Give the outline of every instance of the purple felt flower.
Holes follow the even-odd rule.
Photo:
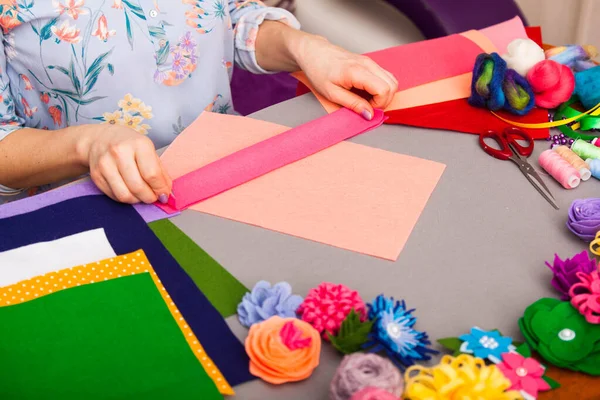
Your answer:
[[[273,316],[279,316],[283,318],[297,318],[296,311],[303,301],[301,296],[292,294],[292,289],[289,283],[285,282],[280,282],[274,285],[266,281],[259,281],[254,287],[250,293],[246,293],[243,298],[237,309],[240,322],[244,327],[249,327],[256,323],[264,321]]]
[[[580,282],[580,281],[576,273],[581,272],[588,274],[597,270],[597,265],[595,260],[591,260],[586,250],[569,259],[561,260],[559,256],[556,255],[552,266],[547,261],[546,265],[553,271],[554,276],[551,282],[553,286],[561,295],[561,300],[568,301],[572,298],[569,294],[570,288],[576,283]]]
[[[587,198],[589,199],[575,200],[572,204],[569,211],[569,218],[566,226],[576,235],[584,241],[590,242],[594,239],[597,232],[600,231],[600,198]]]

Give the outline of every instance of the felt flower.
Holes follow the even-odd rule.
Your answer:
[[[473,326],[470,333],[460,336],[459,339],[463,341],[460,351],[464,353],[468,353],[472,354],[476,357],[489,360],[495,363],[500,363],[502,354],[515,349],[512,345],[512,338],[503,336],[497,331],[485,331]]]
[[[373,387],[366,387],[353,395],[349,400],[398,400],[398,397],[385,390],[379,388]]]
[[[597,232],[600,231],[600,198],[590,198],[586,199],[576,200],[570,206],[567,227],[582,240],[589,242],[593,240]]]
[[[586,321],[592,324],[600,324],[600,272],[597,270],[589,274],[588,273],[578,272],[577,276],[580,281],[572,286],[569,293],[571,297],[571,303],[581,314],[585,316]]]
[[[550,385],[543,379],[545,368],[539,362],[532,358],[526,358],[520,354],[511,352],[502,355],[502,362],[497,365],[506,378],[510,380],[511,384],[510,390],[515,390],[523,392],[524,397],[527,395],[534,399],[537,398],[539,391],[546,391],[551,389]]]
[[[426,333],[413,329],[417,319],[412,314],[415,309],[407,310],[404,301],[394,301],[393,297],[387,298],[380,294],[371,305],[369,303],[369,319],[374,321],[373,328],[365,347],[371,347],[368,351],[375,352],[384,350],[394,362],[400,363],[399,367],[412,365],[417,360],[429,360],[432,354],[437,354],[438,352],[427,347],[431,344]]]
[[[408,368],[405,375],[406,388],[405,397],[412,400],[453,400],[476,399],[511,400],[523,399],[519,392],[509,390],[511,383],[503,374],[496,365],[486,366],[484,360],[466,354],[462,354],[455,358],[448,355],[442,357],[440,364],[430,368],[418,365]]]
[[[543,298],[528,306],[519,322],[519,327],[526,340],[527,344],[549,363],[561,368],[565,368],[586,373],[592,375],[600,375],[600,326],[587,323],[584,317],[568,302],[562,302],[556,299]]]
[[[282,318],[278,316],[274,316],[265,321],[250,326],[249,334],[245,342],[245,348],[250,360],[250,373],[270,383],[275,384],[304,380],[310,376],[319,363],[321,340],[319,333],[308,323],[294,318]]]
[[[292,289],[288,282],[281,282],[272,286],[269,282],[263,281],[259,281],[254,287],[250,293],[245,294],[237,309],[239,319],[242,325],[249,327],[256,323],[266,320],[275,315],[284,318],[296,317],[296,310],[303,300],[301,296],[292,294]]]
[[[327,333],[336,336],[343,321],[353,308],[360,317],[360,321],[364,321],[366,317],[366,306],[358,293],[341,284],[335,284],[326,282],[310,290],[304,301],[300,306],[297,311],[301,319],[309,323],[323,335],[324,339],[328,340]]]
[[[551,282],[553,287],[561,294],[561,300],[566,301],[570,300],[569,290],[575,283],[579,282],[577,275],[578,272],[589,273],[599,270],[598,269],[596,261],[589,258],[587,251],[584,251],[570,258],[563,260],[556,254],[552,266],[547,261],[546,264],[552,271],[554,276]]]
[[[335,374],[330,385],[330,400],[346,400],[353,399],[357,393],[366,388],[374,388],[382,390],[393,396],[397,399],[402,393],[403,389],[403,379],[399,370],[388,360],[375,354],[370,354],[356,353],[354,354],[345,356]]]

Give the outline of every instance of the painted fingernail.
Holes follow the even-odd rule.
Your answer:
[[[159,195],[158,199],[160,203],[165,204],[168,202],[168,195],[164,194],[160,194],[162,195]]]
[[[361,114],[363,117],[365,119],[369,121],[372,119],[372,114],[367,110],[363,110]]]

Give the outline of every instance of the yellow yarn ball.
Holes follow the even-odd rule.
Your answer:
[[[413,366],[407,369],[405,376],[406,387],[405,396],[407,400],[521,400],[524,399],[518,391],[507,391],[512,384],[495,365],[487,366],[483,360],[466,354],[456,357],[444,356],[439,364],[433,367]]]

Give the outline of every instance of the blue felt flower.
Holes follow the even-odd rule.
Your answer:
[[[464,334],[458,338],[463,341],[460,350],[462,352],[472,354],[476,357],[484,359],[488,359],[494,363],[500,363],[502,360],[501,354],[515,350],[515,348],[512,344],[512,338],[503,336],[497,331],[484,331],[477,327],[473,327],[470,334]]]
[[[371,305],[369,303],[369,319],[374,321],[373,328],[365,347],[371,352],[385,351],[393,362],[402,370],[407,366],[413,365],[418,360],[429,360],[432,354],[437,354],[438,352],[427,347],[431,344],[426,333],[413,329],[417,319],[412,314],[415,309],[407,310],[404,301],[395,301],[393,297],[387,298],[380,294]]]
[[[292,289],[289,283],[285,282],[278,283],[272,286],[269,282],[263,281],[259,281],[254,287],[250,293],[246,293],[243,298],[237,309],[239,319],[242,325],[249,327],[254,324],[265,320],[276,315],[283,318],[296,317],[296,311],[303,301],[301,296],[292,294]]]

